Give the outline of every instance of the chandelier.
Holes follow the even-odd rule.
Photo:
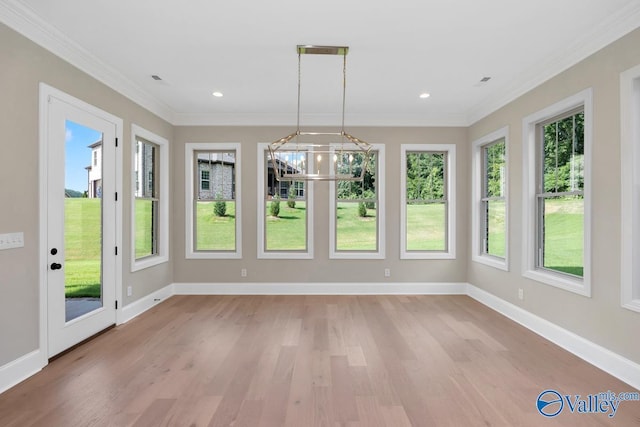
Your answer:
[[[296,131],[269,144],[269,153],[272,166],[277,180],[286,182],[299,181],[362,181],[371,155],[372,146],[368,143],[347,133],[344,128],[346,89],[346,58],[349,48],[345,46],[332,46],[298,45],[298,79],[297,122]],[[340,132],[302,131],[300,123],[301,75],[301,57],[308,54],[327,55],[343,55],[342,116]]]

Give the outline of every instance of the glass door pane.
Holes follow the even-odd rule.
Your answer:
[[[102,146],[103,134],[95,130],[67,120],[66,125],[65,160],[64,247],[65,321],[70,321],[102,307]]]

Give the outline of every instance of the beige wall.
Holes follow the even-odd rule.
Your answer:
[[[39,280],[37,264],[39,257],[39,178],[38,174],[39,118],[39,83],[43,82],[123,119],[124,121],[123,170],[130,171],[130,127],[135,123],[171,140],[173,131],[172,126],[55,56],[0,23],[0,207],[0,233],[24,231],[25,248],[0,251],[0,367],[38,348],[39,297]],[[123,205],[123,286],[133,285],[134,297],[138,298],[172,282],[172,267],[170,263],[130,275],[130,222],[129,218],[130,174],[125,173],[123,179],[124,190]]]
[[[625,231],[620,229],[620,113],[619,76],[621,72],[640,63],[640,29],[632,33],[593,55],[470,127],[468,140],[472,141],[506,125],[510,126],[509,143],[510,272],[504,272],[470,261],[468,272],[469,282],[554,323],[634,361],[640,364],[640,341],[635,338],[640,324],[640,314],[621,308],[620,295],[620,234]],[[522,136],[522,118],[589,87],[593,88],[593,136],[592,245],[592,298],[587,298],[522,277]],[[521,302],[517,297],[519,287],[524,289],[525,299]]]
[[[293,131],[292,127],[176,127],[173,149],[175,196],[173,206],[173,238],[174,280],[178,282],[407,282],[466,282],[467,247],[468,173],[467,133],[465,128],[347,128],[350,133],[371,143],[385,144],[386,222],[386,260],[329,260],[329,198],[327,181],[315,183],[314,218],[314,260],[257,260],[257,251],[257,146],[258,142],[270,142]],[[184,243],[185,217],[184,194],[184,144],[191,142],[241,142],[242,180],[242,208],[243,258],[239,260],[186,260]],[[400,260],[400,147],[401,143],[455,144],[457,153],[457,240],[458,256],[456,260]],[[391,268],[392,278],[384,278],[384,268]],[[248,269],[248,276],[242,279],[239,272],[243,268]]]
[[[315,260],[257,260],[256,217],[257,206],[256,143],[270,141],[292,131],[282,127],[174,127],[9,29],[0,23],[0,162],[0,233],[25,231],[25,247],[0,252],[0,367],[34,350],[38,347],[38,269],[34,267],[39,254],[38,229],[38,83],[42,81],[124,119],[123,184],[123,288],[134,286],[134,297],[125,299],[127,304],[172,282],[269,282],[290,281],[313,282],[384,282],[383,268],[391,268],[391,282],[469,282],[640,364],[640,342],[634,338],[640,315],[620,307],[620,190],[619,72],[640,63],[640,31],[634,32],[468,128],[349,128],[350,132],[373,143],[383,143],[386,147],[386,260],[328,260],[328,184],[317,184],[315,196]],[[588,87],[594,88],[593,240],[593,296],[588,298],[525,279],[521,275],[521,161],[521,120],[525,116]],[[186,260],[184,254],[184,146],[185,142],[238,142],[242,144],[243,260]],[[457,260],[399,260],[400,143],[457,144]],[[170,263],[131,274],[130,270],[130,128],[132,122],[169,139],[171,155],[171,241]],[[510,125],[510,272],[503,272],[471,261],[469,252],[470,142],[505,125]],[[525,289],[525,301],[517,300],[517,288]],[[248,268],[247,279],[240,278],[240,268]]]

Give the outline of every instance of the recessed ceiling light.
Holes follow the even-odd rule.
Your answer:
[[[430,97],[430,93],[424,92],[419,95],[419,98],[424,99],[428,98]]]
[[[211,94],[215,97],[223,97],[223,93],[219,92],[220,91],[216,91]]]

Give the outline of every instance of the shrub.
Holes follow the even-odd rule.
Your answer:
[[[296,202],[295,189],[293,185],[289,188],[287,204],[288,207],[293,209],[296,205]]]
[[[375,193],[371,190],[365,190],[362,197],[366,199],[375,199]],[[375,209],[375,202],[371,201],[366,201],[365,204],[366,209]]]
[[[226,216],[226,203],[224,200],[220,200],[222,199],[220,195],[217,195],[216,199],[217,199],[214,205],[214,214],[218,217],[222,217]]]
[[[279,196],[276,195],[271,202],[270,207],[270,215],[273,217],[277,217],[279,216],[280,208],[280,200]]]
[[[365,202],[359,202],[358,205],[358,216],[361,217],[366,217],[367,215],[367,208]]]

